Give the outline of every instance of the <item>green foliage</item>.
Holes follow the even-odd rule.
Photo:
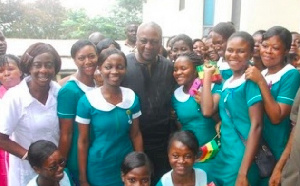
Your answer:
[[[64,7],[62,7],[59,0],[37,0],[32,3],[26,3],[22,0],[11,0],[3,2],[0,0],[0,27],[5,33],[6,37],[15,38],[65,39],[75,39],[86,38],[93,32],[98,31],[102,33],[106,36],[116,40],[125,39],[124,30],[127,23],[136,22],[140,23],[142,19],[142,0],[116,0],[117,4],[111,11],[107,17],[97,16],[92,18],[88,17],[84,9],[67,11]]]
[[[60,4],[59,0],[40,0],[33,3],[28,3],[26,4],[22,1],[14,0],[16,1],[8,1],[8,3],[1,3],[0,18],[0,27],[5,33],[6,37],[27,38],[58,38],[60,34],[56,31],[60,27],[61,21],[65,19],[65,10]]]

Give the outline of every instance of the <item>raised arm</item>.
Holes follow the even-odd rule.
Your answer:
[[[215,67],[214,66],[210,66],[208,67],[204,65],[204,71],[203,86],[201,100],[201,105],[200,103],[202,114],[206,117],[211,117],[218,109],[218,105],[220,97],[218,94],[212,94],[211,89],[212,80],[212,76],[215,71]]]
[[[82,124],[78,123],[79,134],[78,141],[78,159],[79,173],[79,177],[80,185],[83,186],[89,186],[89,184],[87,178],[87,161],[89,142],[89,125],[87,124]]]
[[[286,104],[276,102],[276,101],[271,94],[271,93],[266,81],[259,70],[255,67],[254,66],[250,66],[246,71],[245,76],[246,74],[246,79],[249,79],[253,81],[259,86],[263,99],[263,103],[264,109],[266,113],[270,119],[273,124],[279,124],[285,117],[289,115],[291,110],[291,106]]]

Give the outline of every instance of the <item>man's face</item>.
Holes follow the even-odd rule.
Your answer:
[[[161,38],[161,34],[158,30],[158,29],[151,27],[146,27],[148,26],[141,28],[137,34],[137,38],[136,45],[140,62],[152,62],[156,60],[156,56],[157,56],[160,50],[161,45],[162,41]]]
[[[0,31],[0,55],[2,55],[6,54],[7,46],[7,45],[4,34]]]
[[[128,27],[125,34],[126,34],[126,36],[130,42],[131,41],[133,43],[137,42],[136,41],[136,35],[138,26],[133,24],[133,25],[128,26]]]

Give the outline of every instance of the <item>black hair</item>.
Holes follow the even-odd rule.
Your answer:
[[[193,46],[196,42],[200,42],[204,44],[204,43],[201,39],[197,38],[192,40]]]
[[[189,130],[183,130],[185,131],[180,131],[173,133],[174,134],[170,137],[168,145],[168,151],[170,150],[171,146],[174,141],[178,141],[182,143],[188,147],[193,153],[196,156],[198,154],[199,150],[199,144],[197,139],[193,132]]]
[[[283,44],[284,44],[285,48],[285,50],[290,50],[291,45],[292,41],[292,37],[291,32],[287,29],[281,26],[274,26],[272,27],[266,31],[263,35],[262,41],[264,41],[274,36],[278,36]]]
[[[30,74],[29,72],[33,61],[35,57],[44,53],[48,53],[52,55],[54,59],[54,63],[55,73],[56,74],[60,71],[61,65],[61,59],[58,53],[54,47],[52,45],[44,43],[39,42],[29,46],[29,48],[25,51],[20,60],[21,71],[26,74]]]
[[[185,57],[189,59],[194,65],[194,67],[201,65],[204,63],[203,58],[195,53],[196,52],[190,52],[186,53],[183,53],[178,56],[175,62],[176,62],[178,58],[183,57]]]
[[[122,174],[126,175],[128,173],[135,168],[139,168],[140,167],[145,166],[148,168],[150,175],[151,176],[153,172],[153,168],[152,164],[150,160],[146,154],[142,152],[135,152],[135,151],[128,154],[123,161],[121,165],[121,170]]]
[[[110,55],[117,54],[123,57],[125,61],[125,66],[127,66],[127,60],[125,54],[121,51],[117,49],[113,48],[109,48],[104,50],[100,53],[98,60],[98,64],[100,67],[103,63]]]
[[[71,50],[71,56],[74,60],[76,56],[76,53],[81,49],[86,46],[92,46],[95,50],[96,53],[96,48],[94,44],[91,41],[87,40],[79,40],[77,41],[72,45]]]
[[[14,55],[10,54],[5,54],[1,56],[0,57],[0,67],[1,67],[9,63],[8,60],[10,60],[17,65],[17,66],[22,73],[22,76],[19,78],[23,79],[23,72],[21,70],[20,62],[20,58]]]
[[[263,30],[259,30],[255,31],[252,35],[253,36],[258,35],[262,35],[267,31]]]
[[[161,47],[161,51],[162,51],[161,55],[166,58],[168,57],[168,53],[166,49],[162,46]]]
[[[170,36],[167,41],[166,44],[167,48],[169,45],[172,49],[172,40],[177,36],[175,35],[171,36]]]
[[[97,51],[97,53],[100,54],[102,50],[106,49],[110,47],[110,45],[113,45],[117,48],[115,49],[121,50],[120,45],[114,40],[110,38],[107,38],[102,40],[96,45]]]
[[[295,31],[292,31],[291,34],[294,35],[299,35],[299,33]]]
[[[255,44],[253,37],[248,33],[243,31],[239,31],[234,33],[229,37],[228,41],[234,38],[238,37],[249,43],[249,46],[252,53],[254,49],[254,42]]]
[[[232,22],[221,22],[217,24],[217,25],[212,28],[212,31],[222,36],[223,39],[227,41],[230,36],[236,31],[234,26]]]
[[[192,52],[193,50],[193,42],[191,38],[192,37],[187,36],[189,35],[184,34],[180,34],[176,36],[172,39],[171,46],[172,50],[173,48],[174,43],[180,41],[184,41],[190,49]]]
[[[28,158],[29,164],[33,167],[41,168],[42,167],[44,162],[58,149],[57,147],[53,142],[45,140],[40,140],[33,143],[29,146],[28,154]]]

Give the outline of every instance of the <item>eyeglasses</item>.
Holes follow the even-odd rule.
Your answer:
[[[57,171],[59,167],[65,167],[66,165],[66,159],[62,158],[64,159],[59,160],[59,162],[55,165],[51,167],[45,168],[44,169],[48,170],[52,172],[53,172]]]

